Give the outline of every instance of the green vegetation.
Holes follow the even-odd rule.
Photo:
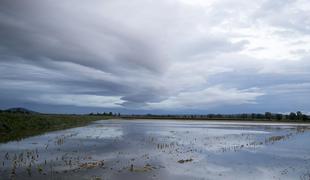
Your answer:
[[[50,131],[63,129],[80,126],[86,125],[86,124],[96,120],[100,120],[110,118],[107,116],[101,116],[79,115],[61,115],[43,114],[35,113],[28,111],[21,112],[19,111],[0,111],[0,142],[6,142],[12,140],[18,140],[25,137],[41,134]]]

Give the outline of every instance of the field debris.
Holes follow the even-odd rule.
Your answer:
[[[156,169],[156,167],[154,167],[147,163],[145,166],[141,167],[134,167],[134,166],[132,163],[130,166],[129,171],[134,172],[148,172],[154,170],[152,169]]]
[[[103,167],[104,165],[104,160],[100,160],[102,161],[90,162],[88,162],[80,164],[80,168],[87,169],[92,169],[98,167]]]
[[[187,159],[183,160],[183,159],[176,161],[179,163],[184,164],[182,163],[192,162],[194,160],[191,158],[189,159]]]

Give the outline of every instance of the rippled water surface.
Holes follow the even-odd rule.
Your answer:
[[[88,126],[53,132],[29,138],[23,140],[0,144],[0,179],[106,179],[124,179],[128,180],[149,179],[175,179],[179,180],[200,179],[293,179],[310,180],[310,132],[307,125],[280,124],[243,123],[221,122],[153,120],[105,120],[96,122]]]

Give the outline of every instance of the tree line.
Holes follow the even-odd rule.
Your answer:
[[[145,118],[164,119],[164,118],[171,119],[215,119],[215,120],[219,119],[236,120],[259,120],[282,121],[309,121],[310,123],[310,116],[302,113],[301,111],[296,111],[298,112],[291,112],[286,114],[280,113],[264,112],[266,113],[251,113],[229,114],[205,114],[201,115],[197,114],[187,114],[179,115],[181,114],[171,115],[162,115],[146,114],[142,114],[122,115],[117,112],[97,112],[95,113],[93,112],[86,115],[95,116],[120,117],[121,118]],[[23,108],[11,108],[6,110],[1,110],[0,108],[0,112],[7,113],[30,114],[42,114],[40,113]]]
[[[260,120],[281,121],[309,121],[310,123],[310,118],[308,115],[304,114],[300,111],[296,111],[298,112],[292,112],[287,114],[277,113],[266,112],[264,113],[250,113],[230,114],[213,114],[199,115],[195,114],[177,115],[156,115],[152,114],[138,115],[133,115],[135,114],[129,115],[123,115],[120,117],[131,118],[146,118],[165,119],[163,118],[172,119],[217,119],[238,120]]]
[[[101,112],[93,113],[93,112],[88,114],[91,116],[114,116],[118,117],[121,116],[120,113],[106,112],[99,113]]]

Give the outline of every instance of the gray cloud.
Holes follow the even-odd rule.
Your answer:
[[[43,104],[47,106],[58,106],[79,107],[108,108],[125,109],[134,111],[141,110],[156,112],[166,110],[175,111],[217,109],[247,105],[256,109],[268,102],[265,98],[270,94],[276,95],[278,91],[271,91],[269,87],[300,83],[309,83],[309,66],[310,39],[308,28],[308,12],[306,8],[307,1],[286,1],[280,4],[270,1],[254,1],[238,0],[233,3],[228,0],[201,1],[173,0],[144,1],[134,0],[129,3],[122,1],[67,1],[63,2],[32,0],[28,3],[14,0],[3,0],[0,4],[0,93],[1,107],[23,104]],[[294,95],[299,96],[303,95],[294,90]]]

